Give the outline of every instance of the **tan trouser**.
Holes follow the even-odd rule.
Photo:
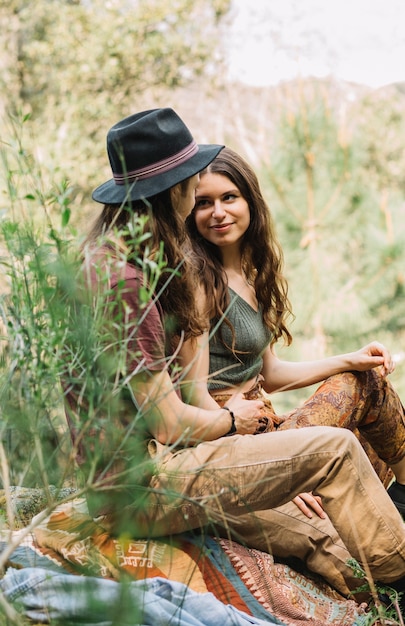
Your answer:
[[[149,487],[143,491],[133,489],[134,505],[123,508],[114,515],[106,516],[102,523],[112,532],[129,532],[131,536],[154,537],[177,533],[215,523],[241,534],[241,522],[246,515],[259,512],[262,517],[266,540],[272,544],[274,517],[269,510],[287,503],[300,492],[310,491],[321,496],[326,512],[349,554],[362,563],[367,563],[375,580],[391,582],[405,575],[405,525],[378,478],[358,440],[350,431],[331,427],[312,427],[252,435],[236,435],[198,444],[194,447],[173,451],[153,440],[149,444],[150,453],[155,459],[157,471]],[[325,558],[324,549],[314,542],[313,552]],[[244,536],[246,543],[251,546],[250,536]],[[348,568],[340,576],[346,581]],[[312,569],[319,567],[315,558]],[[309,542],[300,534],[303,544]],[[308,549],[304,545],[302,555]],[[323,566],[322,572],[328,578]]]
[[[349,429],[357,436],[382,482],[387,487],[394,476],[389,466],[398,462],[405,457],[405,414],[401,401],[388,379],[382,378],[375,369],[364,372],[345,372],[328,378],[320,385],[312,396],[300,406],[285,415],[277,415],[269,398],[263,391],[259,380],[249,391],[244,394],[247,399],[261,399],[265,402],[264,414],[268,420],[268,431],[279,429],[283,430],[311,426],[331,426]],[[214,391],[211,395],[222,407],[232,395],[219,391]]]
[[[233,539],[244,545],[273,554],[277,558],[289,559],[293,557],[302,561],[308,569],[318,574],[333,587],[347,597],[351,591],[359,588],[363,582],[359,578],[355,578],[348,562],[352,556],[342,541],[329,518],[321,519],[314,512],[312,520],[304,515],[292,501],[280,507],[244,516],[238,519],[232,530]],[[228,536],[227,529],[217,528],[218,534]]]

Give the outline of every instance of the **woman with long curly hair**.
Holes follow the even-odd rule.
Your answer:
[[[200,305],[210,325],[209,337],[199,338],[199,352],[194,344],[186,343],[181,350],[181,363],[184,369],[183,396],[187,402],[211,409],[228,403],[235,393],[243,392],[246,398],[262,398],[266,406],[258,432],[280,431],[318,425],[337,426],[352,430],[359,438],[383,484],[387,487],[395,474],[396,479],[389,489],[389,493],[400,512],[405,514],[405,428],[404,409],[398,396],[386,377],[395,368],[390,353],[383,345],[375,341],[354,352],[311,361],[295,362],[283,361],[276,356],[275,347],[279,339],[288,345],[293,341],[286,322],[292,314],[286,281],[283,274],[283,255],[269,208],[262,194],[257,176],[247,162],[232,149],[225,147],[201,174],[197,189],[195,207],[186,222],[200,269],[199,273],[203,291],[200,298]],[[309,563],[308,552],[298,550],[294,537],[308,533],[308,519],[326,518],[321,499],[311,493],[302,493],[294,498],[293,503],[268,513],[262,521],[267,528],[271,524],[271,542],[273,551],[280,556],[303,555]],[[268,395],[273,392],[300,388],[320,382],[321,386],[303,405],[284,415],[277,415]],[[318,551],[312,555],[312,567],[319,572]],[[263,536],[257,533],[256,547],[263,548]],[[322,536],[321,542],[328,540],[328,533],[337,540],[330,528]],[[287,538],[287,528],[291,529],[291,537]],[[315,535],[313,530],[310,534],[312,544]],[[252,528],[248,532],[251,541]]]

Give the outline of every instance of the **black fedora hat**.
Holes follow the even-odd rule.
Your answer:
[[[95,201],[106,204],[119,204],[133,200],[150,197],[173,186],[203,170],[219,153],[223,146],[214,144],[198,145],[182,120],[170,107],[139,112],[124,119],[113,126],[107,134],[107,151],[114,178],[102,184],[93,191],[92,197]]]

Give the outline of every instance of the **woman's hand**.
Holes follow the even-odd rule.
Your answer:
[[[348,355],[351,361],[351,369],[358,371],[366,371],[380,366],[381,375],[384,377],[392,373],[395,368],[395,364],[389,350],[382,344],[376,341],[375,341],[368,344],[359,350]]]
[[[311,519],[313,515],[312,511],[314,511],[320,518],[325,519],[327,516],[323,508],[321,498],[320,496],[315,496],[310,492],[308,493],[300,493],[292,500],[296,505],[301,512],[309,518]]]
[[[262,422],[260,421],[263,417],[263,412],[264,402],[260,400],[246,400],[241,392],[233,396],[226,404],[233,413],[235,417],[236,433],[241,435],[248,434],[255,434],[262,426]]]

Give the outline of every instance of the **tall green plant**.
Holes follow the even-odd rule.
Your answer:
[[[51,482],[62,483],[67,466],[62,468],[60,461],[63,457],[60,447],[64,443],[60,425],[61,405],[57,382],[57,368],[61,339],[63,335],[63,306],[56,296],[61,282],[65,285],[69,282],[66,269],[67,253],[72,236],[68,228],[70,213],[69,186],[65,180],[54,180],[50,188],[45,188],[42,169],[32,154],[25,147],[25,134],[29,125],[29,116],[9,117],[10,136],[3,138],[0,152],[2,166],[1,177],[6,183],[7,194],[0,218],[0,320],[2,332],[0,385],[1,431],[8,459],[8,477],[2,476],[2,483],[48,486]],[[52,220],[52,213],[59,216],[59,222]]]
[[[2,357],[1,396],[2,429],[7,442],[11,483],[46,487],[55,480],[59,485],[64,473],[60,475],[61,439],[57,422],[61,404],[57,375],[59,370],[60,346],[65,331],[62,323],[64,315],[63,304],[57,300],[59,264],[58,254],[60,242],[52,238],[45,239],[29,225],[23,225],[13,222],[3,221],[0,226],[3,239],[7,252],[0,261],[9,281],[9,291],[2,296],[0,303],[0,312],[5,332]]]
[[[23,130],[29,119],[23,117],[21,126],[13,119],[13,126],[18,130],[2,148],[3,175],[9,184],[9,203],[0,220],[0,266],[2,270],[3,285],[0,295],[0,321],[2,329],[0,385],[0,429],[7,462],[3,467],[2,485],[10,484],[48,488],[51,483],[61,486],[76,479],[74,468],[75,450],[71,449],[64,412],[64,393],[68,384],[75,384],[87,399],[86,410],[81,416],[83,423],[76,425],[80,429],[104,429],[112,414],[110,439],[118,437],[116,411],[123,394],[129,395],[125,367],[126,343],[111,340],[108,321],[125,336],[126,319],[116,319],[116,310],[111,302],[108,282],[111,269],[107,268],[100,281],[106,288],[96,297],[87,298],[80,271],[80,239],[70,227],[71,208],[68,182],[62,180],[47,191],[42,183],[41,169],[31,154],[24,149]],[[167,271],[169,281],[172,270],[166,267],[162,247],[150,256],[148,245],[148,221],[145,215],[133,219],[128,225],[126,235],[134,251],[131,261],[141,269],[146,279],[140,293],[144,309],[149,305],[160,274]],[[126,262],[125,252],[121,251],[119,261],[123,266]],[[86,480],[91,484],[93,470],[89,470]],[[132,413],[135,419],[137,408],[133,405]],[[116,240],[123,233],[115,233]],[[116,448],[122,449],[124,440]]]

